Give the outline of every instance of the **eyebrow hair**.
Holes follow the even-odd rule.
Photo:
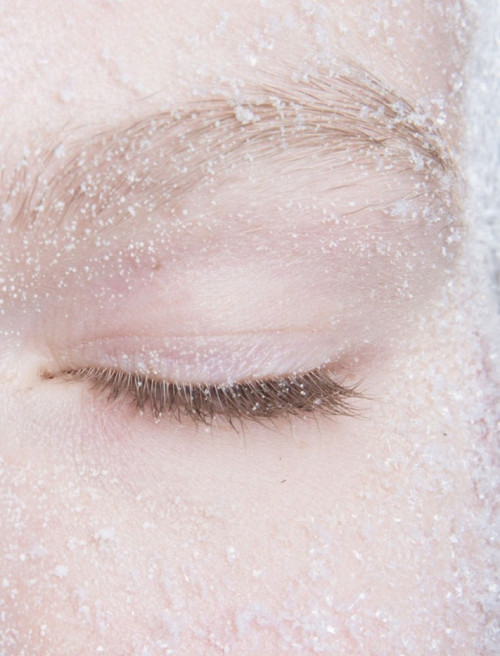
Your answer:
[[[85,139],[67,139],[48,149],[39,148],[24,158],[11,177],[8,195],[3,205],[8,211],[12,226],[47,234],[66,226],[76,235],[90,227],[98,229],[138,220],[136,215],[143,210],[146,215],[166,206],[173,215],[193,190],[204,181],[212,181],[218,176],[232,176],[240,163],[259,160],[294,161],[305,166],[320,164],[326,171],[353,161],[376,163],[379,158],[384,160],[384,166],[397,172],[407,170],[419,171],[430,184],[447,173],[454,175],[453,163],[439,132],[431,119],[364,69],[352,67],[345,73],[322,72],[299,81],[283,80],[247,86],[245,94],[228,93],[187,103],[182,107],[133,120],[132,124],[103,129]]]

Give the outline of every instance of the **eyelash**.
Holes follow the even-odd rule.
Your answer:
[[[306,373],[237,383],[217,384],[185,384],[161,380],[137,373],[127,373],[120,370],[95,367],[89,367],[65,372],[65,376],[73,380],[88,381],[95,390],[108,393],[108,400],[112,401],[122,397],[129,398],[139,412],[149,410],[155,421],[166,415],[172,415],[179,421],[188,416],[197,423],[211,424],[216,417],[224,419],[233,426],[234,422],[272,420],[314,413],[330,416],[339,415],[354,415],[352,401],[359,396],[355,388],[337,384],[325,369],[316,369]]]

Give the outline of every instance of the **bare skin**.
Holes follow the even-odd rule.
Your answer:
[[[405,0],[390,3],[242,2],[140,2],[44,3],[29,0],[1,10],[5,49],[1,69],[4,218],[0,255],[2,302],[0,485],[2,578],[0,646],[7,656],[86,654],[265,655],[288,654],[491,654],[492,556],[488,523],[493,511],[491,435],[495,422],[487,337],[477,335],[485,312],[470,278],[458,179],[461,115],[458,80],[466,37],[460,3]],[[259,381],[324,368],[336,382],[358,391],[350,415],[327,416],[318,409],[229,421],[219,414],[204,423],[186,416],[186,408],[155,418],[147,402],[142,414],[125,393],[114,401],[73,372],[94,366],[190,385]],[[258,135],[265,124],[273,136],[299,106],[299,119],[310,109],[304,95],[284,109],[275,99],[311,90],[311,80],[329,80],[333,116],[343,100],[336,92],[346,71],[358,83],[365,72],[391,95],[388,103],[370,101],[365,119],[390,130],[386,151],[368,138],[360,155],[354,138],[316,163],[314,134],[306,157],[300,152],[300,121],[290,128],[288,148],[239,146],[242,156],[226,160],[222,137],[190,132],[196,154],[205,153],[188,191],[173,203],[168,187],[172,162],[187,180],[194,165],[181,139],[188,116],[209,101],[221,104],[231,130]],[[107,161],[102,144],[129,144],[127,129],[144,121],[153,143],[180,139],[177,154],[136,153],[126,171],[139,177],[139,192],[114,193],[124,159],[116,150]],[[396,97],[405,101],[409,137],[390,116]],[[160,180],[151,193],[160,195],[154,213],[142,202],[148,174]],[[92,211],[90,187],[102,188],[111,180],[108,202]],[[356,121],[365,114],[359,97],[353,104]],[[94,137],[118,129],[114,142]],[[154,115],[166,117],[165,128],[149,122]],[[72,210],[59,221],[60,202]],[[85,150],[97,155],[74,165]],[[210,153],[221,157],[211,168]]]

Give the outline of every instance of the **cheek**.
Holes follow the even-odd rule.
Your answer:
[[[362,437],[342,426],[342,445],[357,442],[358,458],[342,451],[327,426],[318,426],[326,441],[313,447],[310,434],[296,434],[296,441],[270,445],[270,435],[253,436],[251,441],[215,455],[217,446],[204,450],[199,443],[182,441],[183,469],[180,473],[175,448],[157,451],[155,460],[124,444],[119,449],[87,449],[37,447],[5,457],[8,474],[2,478],[1,506],[4,528],[0,542],[4,560],[2,593],[7,624],[32,653],[74,653],[75,644],[95,651],[100,645],[112,653],[174,649],[181,654],[217,654],[223,647],[231,653],[287,654],[298,643],[304,654],[349,653],[362,647],[388,654],[387,645],[411,645],[410,653],[425,653],[432,638],[448,653],[467,636],[460,603],[448,597],[452,586],[465,582],[456,569],[471,571],[477,564],[478,546],[473,538],[456,533],[464,512],[474,512],[473,492],[465,474],[450,466],[446,472],[417,464],[400,469],[395,446],[408,440],[404,434],[372,440],[365,425]],[[152,449],[154,430],[144,434],[145,449]],[[445,460],[453,462],[458,458],[450,442]],[[69,427],[60,426],[60,436],[71,437]]]

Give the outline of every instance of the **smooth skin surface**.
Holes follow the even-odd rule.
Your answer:
[[[494,386],[484,319],[490,300],[476,291],[480,282],[471,272],[458,172],[461,134],[460,74],[468,36],[460,2],[412,0],[370,2],[139,0],[76,2],[20,0],[0,7],[2,176],[0,431],[1,602],[0,651],[7,656],[128,655],[350,655],[494,654],[494,553],[490,523],[494,515],[493,413]],[[352,416],[326,417],[319,411],[230,423],[218,416],[207,424],[167,413],[157,421],[147,409],[142,415],[124,395],[115,401],[67,372],[90,367],[118,369],[187,384],[261,380],[325,366],[338,382],[359,389]],[[325,115],[325,137],[314,134]],[[387,130],[378,142],[370,130]],[[139,138],[127,131],[141,125]]]

